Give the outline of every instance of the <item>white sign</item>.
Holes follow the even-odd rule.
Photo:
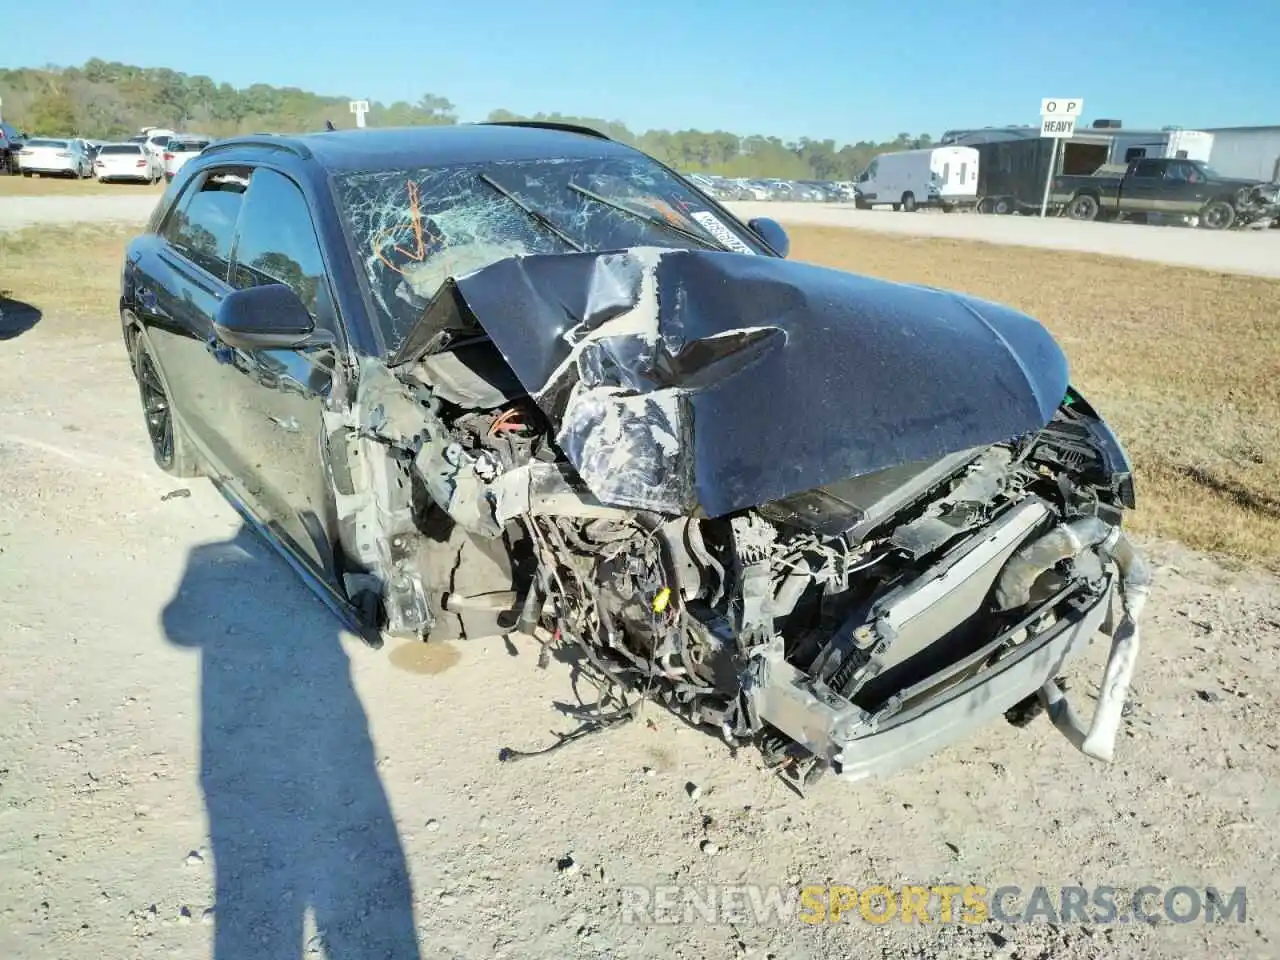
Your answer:
[[[708,211],[695,211],[690,215],[703,227],[723,246],[732,251],[747,254],[754,254],[753,250],[740,238],[735,234],[718,218]]]
[[[1044,115],[1042,120],[1040,137],[1063,138],[1070,138],[1074,136],[1076,117],[1056,117],[1052,115]]]
[[[1080,117],[1084,101],[1080,98],[1043,98],[1040,111],[1041,116],[1070,117]]]
[[[356,126],[362,129],[365,125],[365,115],[369,110],[369,102],[366,100],[354,100],[349,102],[349,109],[356,117]]]

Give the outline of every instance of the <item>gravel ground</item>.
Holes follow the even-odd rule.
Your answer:
[[[642,721],[512,765],[497,762],[500,748],[538,749],[572,726],[551,705],[573,699],[569,664],[538,670],[529,640],[370,651],[348,636],[283,563],[257,543],[205,481],[170,481],[150,463],[135,391],[111,320],[90,324],[49,313],[0,351],[0,475],[0,596],[4,596],[5,660],[0,695],[0,955],[8,960],[127,958],[465,957],[904,958],[1262,957],[1276,955],[1280,796],[1280,583],[1256,573],[1230,571],[1172,544],[1147,543],[1157,571],[1132,706],[1113,766],[1091,764],[1040,719],[1025,730],[999,723],[890,781],[851,786],[824,780],[803,800],[762,769],[754,750],[735,752],[653,708]],[[680,884],[703,900],[712,884],[931,885],[942,883],[1015,884],[1249,888],[1246,923],[873,925],[859,919],[817,928],[789,919],[627,924],[620,911],[626,885]],[[1100,643],[1070,676],[1078,697],[1093,690],[1105,651]]]
[[[130,193],[117,196],[100,194],[31,196],[0,196],[0,230],[13,229],[42,224],[64,224],[82,222],[106,223],[113,222],[143,222],[148,218],[158,199],[156,194]]]

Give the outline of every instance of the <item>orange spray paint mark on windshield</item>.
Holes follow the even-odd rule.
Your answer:
[[[391,238],[407,229],[411,230],[414,240],[413,248],[409,249],[393,243],[391,249],[400,254],[408,260],[420,263],[424,261],[428,252],[424,234],[419,199],[419,189],[416,182],[409,180],[406,184],[408,196],[409,222],[379,232],[371,239],[371,246],[375,255],[383,264],[396,273],[403,274],[402,266],[391,261],[385,254],[385,240]]]

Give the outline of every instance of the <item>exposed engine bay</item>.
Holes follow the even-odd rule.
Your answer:
[[[569,362],[548,362],[534,391],[484,330],[444,336],[392,366],[366,359],[352,409],[331,415],[329,447],[349,598],[387,634],[430,641],[522,631],[579,648],[585,666],[624,704],[631,695],[659,701],[694,723],[715,727],[729,743],[755,742],[769,762],[802,783],[827,768],[850,779],[891,771],[953,738],[966,727],[1033,694],[1084,752],[1109,760],[1136,652],[1137,619],[1150,582],[1147,567],[1120,531],[1121,516],[1135,502],[1129,462],[1110,431],[1078,393],[1062,388],[1055,409],[1016,435],[923,458],[835,479],[743,507],[738,493],[701,484],[696,466],[676,478],[664,452],[684,453],[692,442],[678,405],[704,371],[650,379],[676,389],[653,406],[654,397],[599,372],[636,351],[616,344],[638,328],[625,312],[645,299],[640,285],[624,286],[623,307],[565,337],[573,350]],[[1092,727],[1076,719],[1054,677],[1100,627],[1113,635],[1115,645]],[[587,454],[581,424],[617,421],[606,446]],[[614,338],[611,355],[585,349],[602,331]],[[444,293],[455,312],[474,305],[455,289]],[[630,475],[647,466],[656,497]],[[712,359],[731,376],[746,375],[722,354]],[[758,335],[736,340],[756,360]],[[783,344],[798,336],[781,324]],[[640,410],[631,422],[617,411]]]

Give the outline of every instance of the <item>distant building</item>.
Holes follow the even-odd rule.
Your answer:
[[[1209,163],[1222,175],[1267,181],[1274,180],[1280,181],[1280,126],[1254,126],[1246,127],[1208,128],[1207,132],[1213,133],[1214,139]]]

